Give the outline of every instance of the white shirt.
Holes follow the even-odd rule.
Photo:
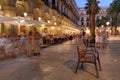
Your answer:
[[[0,46],[5,46],[7,41],[6,38],[0,38]]]
[[[46,35],[46,33],[44,31],[42,34],[42,37],[45,37]]]
[[[101,37],[103,36],[96,35],[95,40],[97,42],[102,43],[103,38]]]

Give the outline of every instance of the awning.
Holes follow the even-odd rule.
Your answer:
[[[1,15],[0,16],[0,22],[2,23],[6,23],[16,25],[20,24],[23,25],[28,25],[41,24],[39,25],[44,24],[46,23],[44,21],[40,21],[34,20],[26,19],[23,17],[9,17]]]
[[[0,16],[0,22],[12,21],[16,20],[13,18],[8,17],[1,15]]]

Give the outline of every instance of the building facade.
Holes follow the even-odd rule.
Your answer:
[[[86,14],[86,10],[83,8],[79,8],[79,12],[80,18],[79,23],[81,27],[86,27],[90,26],[90,20],[89,15]],[[94,18],[98,19],[102,19],[101,18],[106,16],[107,15],[107,11],[106,11],[108,7],[101,7],[101,9],[99,13],[95,15],[97,16]]]
[[[79,19],[79,14],[78,9],[74,0],[41,0],[2,0],[0,4],[0,15],[2,15],[2,17],[0,17],[0,30],[0,34],[4,33],[9,34],[20,34],[18,33],[29,31],[33,25],[32,26],[26,21],[28,20],[32,22],[35,22],[31,20],[40,21],[44,23],[45,24],[36,24],[34,25],[40,33],[41,32],[45,31],[49,34],[69,33],[73,31],[74,32],[78,31]],[[23,24],[21,23],[21,19],[23,19],[29,24]],[[19,23],[18,24],[16,23],[15,25],[15,20],[17,20],[20,19]],[[1,18],[4,18],[4,20],[2,19]]]

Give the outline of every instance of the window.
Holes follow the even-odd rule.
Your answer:
[[[84,18],[82,16],[81,21],[84,21]]]
[[[89,22],[87,22],[87,26],[89,26]]]
[[[84,22],[81,22],[82,27],[84,24]]]

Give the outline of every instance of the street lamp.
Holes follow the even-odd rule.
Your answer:
[[[56,21],[55,23],[54,21],[54,25],[57,25]]]
[[[47,20],[48,23],[50,23],[50,20]]]
[[[106,22],[107,27],[110,23],[109,20],[108,22]]]
[[[27,17],[27,13],[25,12],[23,13],[24,17]]]
[[[38,17],[38,20],[41,21],[41,17]]]

